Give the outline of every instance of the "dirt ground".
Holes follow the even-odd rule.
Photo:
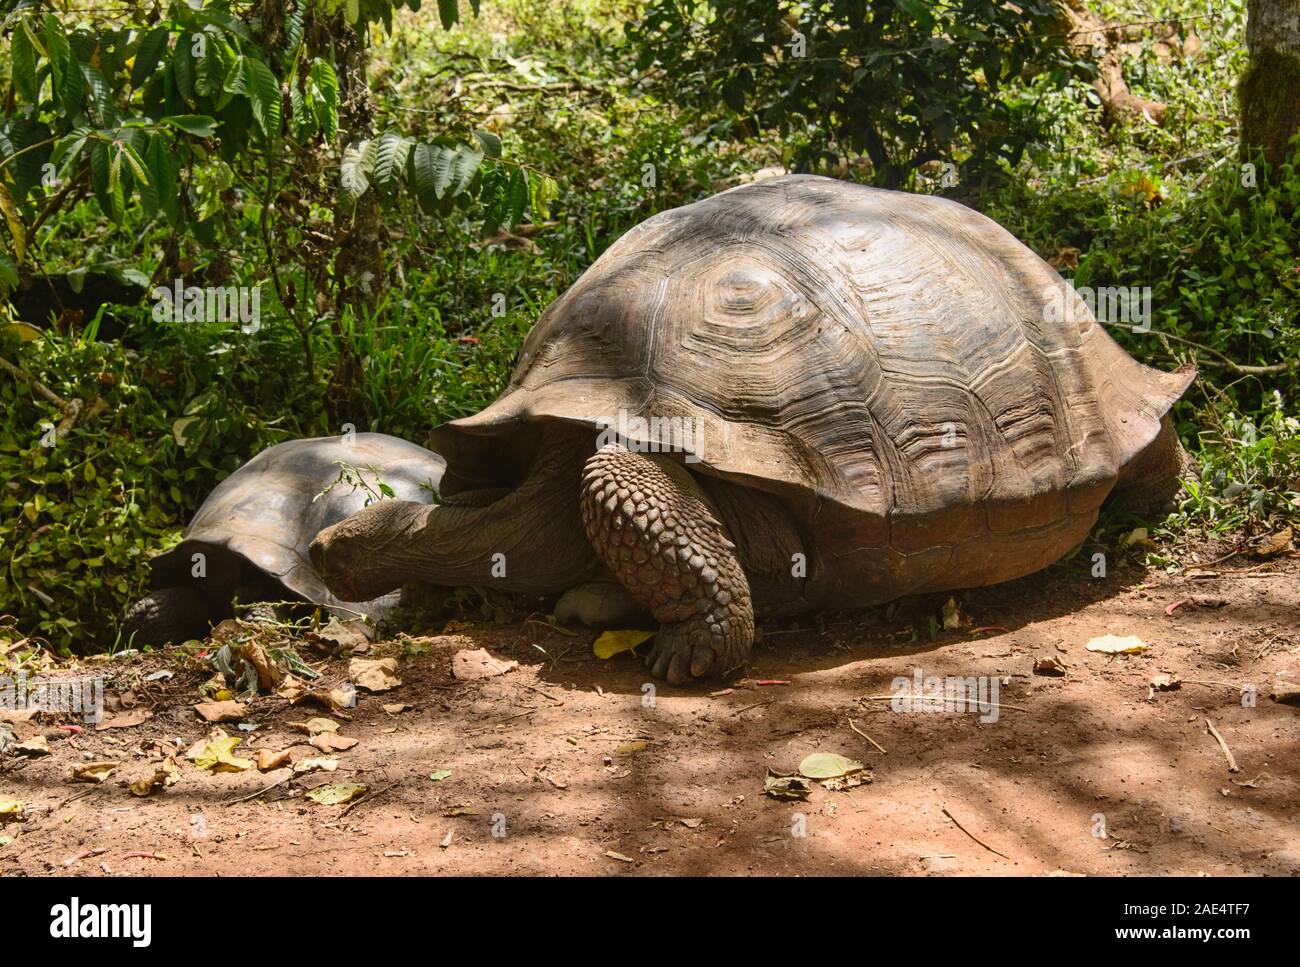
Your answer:
[[[423,640],[398,666],[402,685],[378,695],[361,692],[357,706],[334,718],[356,747],[335,753],[336,772],[205,772],[182,754],[211,731],[192,708],[210,671],[183,651],[124,656],[91,667],[108,675],[109,717],[148,708],[153,716],[139,726],[73,733],[44,718],[13,724],[18,740],[45,734],[51,754],[0,761],[0,798],[21,801],[24,813],[1,826],[0,875],[517,874],[859,874],[928,875],[1300,874],[1300,708],[1270,699],[1276,683],[1300,684],[1300,561],[1294,555],[1261,564],[1243,557],[1212,566],[1208,578],[1131,570],[1100,581],[1071,576],[1061,567],[1011,584],[955,595],[965,626],[930,633],[947,596],[766,626],[745,676],[694,687],[646,686],[648,675],[629,654],[594,658],[591,633],[565,636],[537,622],[455,628],[455,634]],[[997,714],[896,711],[879,697],[919,667],[924,676],[988,676],[999,681]],[[236,756],[289,748],[294,762],[323,755],[292,725],[328,711],[263,695],[248,712]],[[764,794],[765,770],[792,771],[812,752],[837,752],[867,765],[873,781],[835,792],[815,785],[807,801],[781,801]],[[480,647],[520,665],[495,677],[465,682],[452,677],[453,654]],[[142,799],[127,784],[156,771],[166,749],[175,753],[180,780]],[[1151,646],[1141,654],[1111,656],[1085,650],[1090,638],[1134,634]],[[317,785],[364,782],[368,792],[346,805],[323,805],[306,797]],[[71,767],[93,759],[122,763],[99,785],[68,781]],[[316,658],[302,651],[333,686],[347,678],[349,657]],[[1034,660],[1051,656],[1065,664],[1064,677],[1033,674]],[[1184,679],[1177,690],[1152,691],[1148,682],[1162,671]],[[364,659],[400,654],[401,641],[369,644]],[[1233,772],[1208,718],[1239,767]]]

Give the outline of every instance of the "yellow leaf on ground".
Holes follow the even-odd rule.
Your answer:
[[[360,783],[324,784],[306,793],[306,798],[323,805],[338,805],[348,802],[367,791],[368,785]]]
[[[227,737],[208,742],[195,758],[195,765],[201,769],[211,769],[215,771],[243,771],[254,767],[254,761],[237,757],[232,754],[235,747],[243,741],[241,737]]]
[[[1151,647],[1136,636],[1125,636],[1105,635],[1090,639],[1086,646],[1088,651],[1110,654],[1133,654],[1143,652]]]
[[[608,659],[619,653],[631,650],[653,637],[657,632],[642,630],[611,630],[603,633],[596,639],[593,645],[594,654],[601,659]]]

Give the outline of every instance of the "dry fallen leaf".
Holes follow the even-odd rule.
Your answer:
[[[835,753],[814,753],[805,757],[798,766],[798,774],[806,778],[817,780],[837,778],[865,770],[863,763]]]
[[[518,665],[517,661],[508,661],[495,658],[484,649],[461,650],[452,657],[452,676],[458,680],[465,681],[476,680],[499,676],[508,672]]]
[[[13,751],[17,754],[33,758],[46,756],[51,754],[48,742],[44,735],[35,735],[27,740],[14,746]]]
[[[155,790],[173,785],[180,779],[180,771],[172,757],[167,757],[155,770],[151,777],[139,779],[131,783],[129,788],[132,794],[138,797],[145,797],[149,795]]]
[[[153,713],[146,709],[138,709],[133,711],[102,720],[95,727],[96,731],[101,731],[118,728],[126,728],[139,726],[152,717]]]
[[[353,620],[342,622],[336,617],[332,617],[326,625],[314,632],[309,632],[306,637],[310,642],[326,646],[328,650],[337,653],[368,644],[369,638],[363,623]]]
[[[293,728],[312,736],[327,732],[337,732],[339,727],[337,722],[332,719],[321,717],[314,717],[304,722],[298,722],[290,723]]]
[[[1066,674],[1066,668],[1062,662],[1055,656],[1043,656],[1036,659],[1032,668],[1033,673],[1037,675],[1052,676],[1062,676]]]
[[[391,703],[382,705],[384,713],[391,715],[397,715],[412,708],[411,705],[403,703]]]
[[[257,670],[260,691],[269,693],[278,685],[283,675],[277,664],[269,658],[263,647],[254,640],[249,640],[240,645],[240,656]]]
[[[310,744],[319,751],[327,754],[335,752],[346,751],[356,746],[358,742],[357,738],[348,737],[328,732],[323,732],[316,735],[310,740]]]
[[[247,707],[238,701],[217,701],[219,702],[199,703],[194,706],[197,713],[206,721],[212,723],[235,721],[243,720],[247,712]]]
[[[1292,549],[1293,529],[1290,525],[1272,534],[1257,545],[1252,550],[1255,555],[1261,557],[1272,557]]]
[[[0,707],[0,722],[15,724],[31,722],[41,711],[39,708],[31,707],[20,709],[13,709]]]
[[[287,700],[292,704],[296,704],[308,691],[308,686],[292,674],[286,674],[284,678],[276,690],[278,696]]]
[[[336,759],[322,758],[308,758],[300,761],[293,766],[294,775],[300,775],[318,771],[334,772],[337,768],[339,763]]]
[[[403,684],[397,676],[397,661],[393,658],[379,659],[375,660],[354,658],[349,662],[349,678],[356,687],[372,692],[382,692],[391,690]]]
[[[94,761],[73,766],[71,780],[76,781],[103,783],[121,763],[116,761]]]
[[[21,819],[24,813],[24,804],[18,800],[0,799],[0,821],[8,821]]]
[[[257,767],[260,772],[272,771],[290,764],[290,749],[276,751],[266,749],[258,750]]]

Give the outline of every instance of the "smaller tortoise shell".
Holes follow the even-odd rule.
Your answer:
[[[317,533],[366,506],[367,491],[338,480],[342,462],[356,469],[372,488],[380,480],[392,488],[397,498],[431,504],[445,465],[441,456],[397,437],[374,433],[359,433],[349,442],[337,436],[288,441],[266,449],[220,483],[198,509],[180,544],[152,559],[151,583],[156,589],[192,582],[193,554],[204,553],[207,580],[212,588],[229,594],[248,577],[249,566],[279,582],[287,592],[324,607],[339,605],[313,569],[307,549]]]

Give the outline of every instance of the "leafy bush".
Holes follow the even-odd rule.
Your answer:
[[[82,413],[66,435],[55,432],[64,415],[19,381],[0,377],[0,595],[4,610],[60,648],[106,646],[114,641],[116,616],[147,582],[147,558],[173,540],[199,500],[225,475],[262,447],[309,429],[287,417],[270,424],[257,409],[275,390],[249,371],[243,379],[214,379],[217,368],[210,357],[175,356],[173,365],[141,361],[118,345],[55,337],[23,347],[4,345],[3,356],[17,362],[64,400],[83,400]],[[179,417],[169,404],[177,397],[192,396],[191,415]]]
[[[639,67],[657,66],[668,100],[729,109],[718,126],[747,139],[776,135],[793,146],[793,163],[802,170],[814,170],[864,152],[871,160],[870,178],[879,185],[898,187],[926,162],[954,162],[962,181],[971,185],[1002,177],[1006,164],[1016,164],[1041,122],[1038,105],[1016,96],[1009,84],[1024,74],[1046,70],[1062,81],[1068,61],[1055,5],[1047,0],[1031,0],[1014,5],[985,0],[932,3],[925,0],[838,0],[817,4],[787,0],[653,0],[628,35],[640,49]]]

